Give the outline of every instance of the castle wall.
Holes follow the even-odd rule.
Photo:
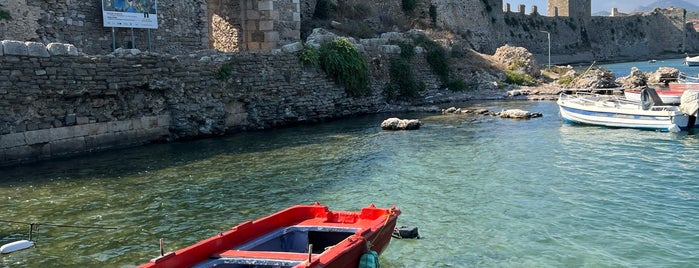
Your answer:
[[[547,0],[547,16],[552,17],[560,16],[563,17],[569,17],[581,19],[591,17],[591,0]]]
[[[299,0],[177,0],[157,1],[159,29],[104,28],[102,22],[101,1],[45,0],[28,0],[24,1],[0,1],[0,8],[9,11],[12,17],[11,21],[0,21],[0,40],[16,40],[41,42],[45,44],[56,42],[73,44],[82,52],[89,54],[99,54],[112,52],[114,48],[135,48],[163,53],[182,54],[197,50],[214,48],[225,51],[253,50],[278,48],[287,43],[298,41],[300,29],[300,19]]]
[[[317,68],[301,66],[296,53],[279,51],[223,53],[208,50],[176,56],[126,49],[105,55],[81,55],[72,45],[52,44],[47,47],[40,43],[9,41],[3,41],[0,46],[0,143],[0,166],[34,161],[53,157],[167,140],[199,138],[247,130],[256,130],[314,122],[379,111],[384,108],[386,103],[382,91],[389,79],[388,70],[390,58],[398,54],[385,54],[378,48],[365,47],[365,55],[372,77],[372,94],[361,97],[348,97],[344,90]],[[430,85],[440,85],[439,78],[431,72],[423,57],[414,57],[415,79]]]

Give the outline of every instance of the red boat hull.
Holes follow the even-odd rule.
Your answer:
[[[669,83],[669,87],[671,91],[678,92],[683,92],[686,90],[699,90],[699,83],[686,82],[683,82],[679,83]]]
[[[380,253],[388,246],[400,211],[396,208],[377,208],[371,205],[355,212],[339,211],[330,211],[328,207],[317,204],[308,206],[294,206],[255,221],[249,221],[234,227],[228,231],[206,239],[186,248],[171,252],[138,267],[144,268],[165,267],[189,267],[207,262],[212,262],[218,259],[235,260],[267,260],[292,263],[289,267],[299,268],[304,267],[358,267],[360,257],[370,249]],[[309,244],[313,233],[319,233],[321,237],[315,239],[315,247],[312,254],[298,250],[287,252],[273,250],[254,248],[251,244],[267,244],[262,238],[271,237],[278,233],[288,233],[290,229],[304,230],[308,240],[304,245]],[[312,230],[350,230],[343,233],[316,232]],[[282,241],[300,239],[292,237]]]

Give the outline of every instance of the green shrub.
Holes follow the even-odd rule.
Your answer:
[[[424,35],[417,35],[413,37],[415,44],[425,47],[426,52],[426,59],[432,70],[435,74],[439,76],[443,83],[448,83],[449,68],[446,49],[436,42],[430,39]]]
[[[465,81],[458,79],[456,80],[452,80],[447,83],[445,85],[449,90],[457,92],[465,91],[465,90],[469,89],[469,85],[467,85]]]
[[[368,94],[370,91],[370,79],[367,65],[365,60],[355,47],[347,39],[339,38],[322,45],[319,52],[319,59],[320,67],[340,85],[344,87],[349,96],[359,96]]]
[[[431,68],[435,74],[439,76],[443,83],[446,83],[448,80],[449,70],[449,66],[447,60],[445,49],[440,46],[436,46],[438,47],[433,47],[427,50],[426,59]]]
[[[557,82],[562,85],[571,86],[573,81],[574,81],[575,77],[573,76],[564,76],[560,78],[559,78]]]
[[[231,76],[232,72],[231,66],[227,63],[222,65],[221,65],[217,71],[214,75],[215,78],[219,80],[226,80]]]
[[[390,77],[391,83],[397,87],[398,95],[405,98],[409,99],[414,98],[419,96],[419,91],[423,90],[424,86],[414,80],[413,72],[412,71],[412,67],[408,61],[404,59],[400,58],[391,59],[390,66]]]
[[[409,59],[413,57],[415,53],[415,46],[409,43],[405,42],[400,42],[397,44],[400,48],[401,50],[400,57],[404,59]]]
[[[313,16],[314,18],[319,19],[329,19],[335,11],[336,7],[331,0],[318,0],[316,3],[315,10]]]
[[[402,0],[402,10],[408,13],[412,12],[415,8],[416,4],[416,0]]]
[[[4,10],[0,9],[0,20],[11,20],[12,18],[9,12],[9,11]]]
[[[298,56],[300,61],[303,66],[309,66],[314,67],[318,66],[319,60],[319,51],[313,47],[311,46],[305,46],[304,44],[304,48],[300,51],[299,50]]]
[[[538,84],[536,80],[532,77],[526,74],[522,74],[514,71],[506,70],[505,72],[506,78],[506,82],[510,84],[512,84],[524,86],[533,86]]]
[[[433,25],[436,25],[437,19],[437,13],[436,6],[432,4],[431,4],[429,8],[429,14],[431,21]]]

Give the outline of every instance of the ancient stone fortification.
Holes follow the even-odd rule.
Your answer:
[[[102,28],[101,1],[41,0],[11,1],[0,0],[0,8],[14,14],[11,21],[0,20],[0,40],[34,41],[44,43],[57,42],[73,44],[79,51],[89,54],[103,54],[113,52],[113,40],[121,48],[136,48],[160,53],[181,54],[203,49],[215,49],[226,52],[268,50],[299,41],[301,24],[313,17],[317,0],[175,0],[158,2],[158,14],[159,28],[154,30],[119,28]],[[552,53],[557,62],[628,59],[640,56],[650,58],[669,53],[699,52],[699,34],[685,23],[683,11],[679,9],[660,10],[647,14],[624,17],[590,17],[590,0],[550,0],[547,7],[550,16],[543,16],[537,13],[524,14],[524,5],[521,11],[503,11],[506,0],[472,0],[416,1],[415,10],[405,13],[399,0],[341,0],[346,7],[361,5],[367,8],[364,20],[374,24],[413,21],[421,21],[423,25],[433,25],[430,10],[434,10],[434,26],[449,30],[466,39],[470,46],[481,53],[492,54],[499,47],[506,44],[525,47],[540,57],[548,54],[546,36],[539,31],[550,31],[552,40]],[[558,17],[551,13],[558,9]]]
[[[381,53],[381,46],[363,47],[372,77],[372,94],[364,97],[350,97],[320,70],[302,66],[296,53],[286,51],[224,53],[207,51],[175,56],[167,54],[143,53],[136,50],[122,50],[106,55],[91,56],[78,53],[73,45],[30,43],[3,40],[0,52],[0,165],[11,164],[108,148],[141,144],[154,141],[205,137],[245,130],[254,130],[319,121],[378,111],[387,105],[381,91],[387,82],[388,63],[390,58],[398,54]],[[432,85],[439,85],[439,78],[433,74],[422,57],[414,57],[416,79]],[[385,44],[386,40],[366,40],[367,44],[374,43]]]
[[[28,0],[24,1],[0,0],[0,8],[9,12],[12,17],[9,21],[0,20],[0,40],[13,40],[41,42],[45,44],[56,42],[73,44],[82,52],[89,54],[101,54],[111,52],[115,48],[135,48],[163,53],[180,54],[195,50],[214,48],[223,51],[256,50],[267,50],[300,40],[300,19],[299,0],[215,0],[211,1],[197,0],[179,0],[157,1],[159,29],[148,29],[108,28],[103,27],[102,1],[42,0]]]

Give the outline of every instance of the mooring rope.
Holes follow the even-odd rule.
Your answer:
[[[0,223],[1,222],[16,224],[23,224],[37,226],[42,225],[46,226],[59,227],[75,228],[92,229],[119,229],[116,227],[92,226],[82,225],[77,225],[57,224],[51,223],[31,222],[17,221],[0,219]]]

